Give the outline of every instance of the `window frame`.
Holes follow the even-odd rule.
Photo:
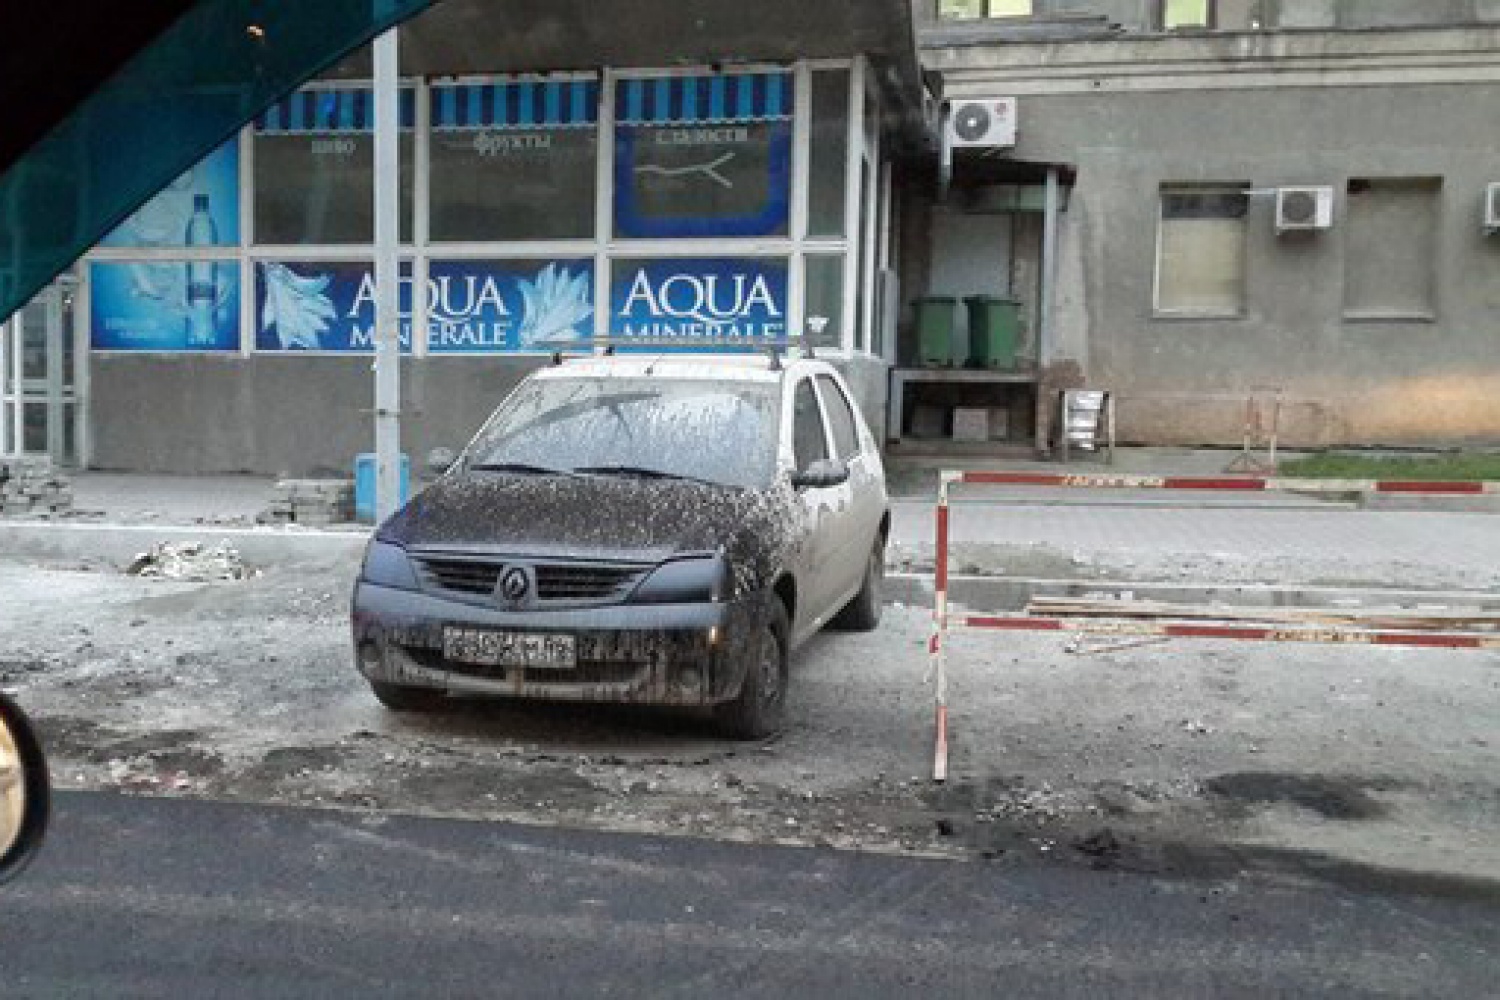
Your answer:
[[[1252,185],[1247,182],[1229,182],[1180,183],[1164,182],[1157,187],[1155,220],[1156,230],[1153,252],[1153,273],[1151,315],[1156,320],[1216,321],[1245,319],[1248,311],[1249,281],[1249,211]],[[1245,199],[1245,213],[1242,219],[1242,246],[1240,277],[1241,293],[1239,303],[1233,310],[1176,308],[1163,306],[1161,298],[1163,273],[1165,224],[1169,221],[1165,215],[1166,200],[1168,196],[1183,194],[1239,194]]]
[[[818,374],[815,378],[819,395],[822,400],[827,428],[832,439],[836,456],[841,462],[850,463],[863,456],[864,450],[858,415],[846,393],[835,378],[828,374]],[[853,448],[846,455],[839,439],[837,421],[832,414],[840,405],[849,422],[848,426]],[[830,402],[828,395],[833,396],[835,402]]]
[[[1163,32],[1177,32],[1210,31],[1217,30],[1220,22],[1218,0],[1202,0],[1205,8],[1205,23],[1201,25],[1182,25],[1174,26],[1167,23],[1168,9],[1172,0],[1155,0],[1154,25],[1157,30]]]
[[[792,470],[798,472],[805,471],[812,463],[801,464],[797,446],[798,438],[798,397],[805,386],[813,403],[813,411],[819,426],[822,430],[823,452],[821,460],[831,459],[837,451],[832,437],[828,421],[814,376],[804,375],[798,379],[792,388],[790,396],[790,416],[788,442],[791,450]]]
[[[941,0],[937,2],[937,19],[941,22],[980,22],[992,20],[1006,20],[1033,17],[1037,16],[1036,0],[1029,0],[1029,9],[1024,13],[995,13],[992,5],[998,0],[973,0],[980,12],[971,15],[967,14],[956,15],[943,13]]]
[[[1446,179],[1441,175],[1420,174],[1416,175],[1367,175],[1347,178],[1340,194],[1342,198],[1343,269],[1341,283],[1340,319],[1343,324],[1437,324],[1440,319],[1442,288],[1441,275],[1435,261],[1443,239],[1443,203]],[[1352,273],[1357,264],[1355,247],[1365,245],[1356,239],[1356,213],[1360,196],[1379,190],[1401,189],[1422,190],[1432,199],[1429,235],[1434,254],[1424,275],[1426,304],[1415,308],[1364,308],[1350,303]]]

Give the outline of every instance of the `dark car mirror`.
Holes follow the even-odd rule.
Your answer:
[[[457,461],[457,455],[451,448],[439,447],[430,451],[427,457],[427,468],[430,473],[440,476],[446,474]]]
[[[50,804],[50,786],[44,754],[31,724],[14,701],[0,693],[0,882],[5,882],[19,873],[33,857],[40,845],[48,823]]]
[[[846,464],[836,459],[820,459],[809,464],[808,468],[793,473],[791,477],[792,486],[797,489],[828,488],[844,484],[849,480],[850,473]]]

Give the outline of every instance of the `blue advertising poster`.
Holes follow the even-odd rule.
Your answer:
[[[154,262],[95,262],[90,265],[90,327],[92,348],[99,351],[151,351],[155,352],[238,351],[240,347],[240,286],[238,262],[228,261]]]
[[[316,352],[373,352],[376,294],[373,266],[370,262],[256,262],[256,350],[264,352],[307,351]],[[411,320],[410,265],[403,262],[399,306],[400,321],[399,334],[403,352],[411,351]]]
[[[668,259],[616,262],[611,301],[611,338],[632,338],[779,339],[787,337],[787,262],[780,259],[717,258],[713,259]]]
[[[429,352],[438,353],[553,351],[587,346],[593,335],[593,260],[465,261],[436,261],[429,263],[428,304]]]
[[[430,262],[427,287],[428,345],[433,354],[551,351],[586,344],[593,332],[592,260],[524,261],[465,260]],[[371,263],[292,262],[284,263],[257,263],[257,350],[267,351],[372,352],[376,289]],[[403,265],[400,296],[401,338],[404,350],[411,350],[413,303],[410,265]]]
[[[239,196],[239,152],[237,140],[231,140],[177,178],[101,241],[100,246],[132,248],[170,247],[236,247],[240,239]]]

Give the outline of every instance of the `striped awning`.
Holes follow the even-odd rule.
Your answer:
[[[299,91],[268,109],[256,122],[257,131],[264,134],[357,133],[373,131],[374,111],[374,94],[369,88],[312,88]],[[416,94],[413,88],[402,88],[400,95],[400,120],[402,129],[413,129],[415,124]]]
[[[569,80],[565,81],[524,81],[478,84],[446,84],[434,86],[431,91],[431,112],[433,126],[438,129],[508,129],[593,127],[597,124],[600,84],[595,80]]]
[[[616,118],[621,125],[703,124],[783,120],[792,118],[794,81],[791,72],[781,73],[753,73],[621,80],[617,85]]]

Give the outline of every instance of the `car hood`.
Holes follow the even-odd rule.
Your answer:
[[[447,476],[418,496],[379,530],[380,539],[413,548],[490,550],[516,555],[658,560],[683,552],[725,549],[738,564],[760,564],[796,533],[794,500],[777,489],[753,490],[681,481],[607,476],[573,477],[474,473]]]

